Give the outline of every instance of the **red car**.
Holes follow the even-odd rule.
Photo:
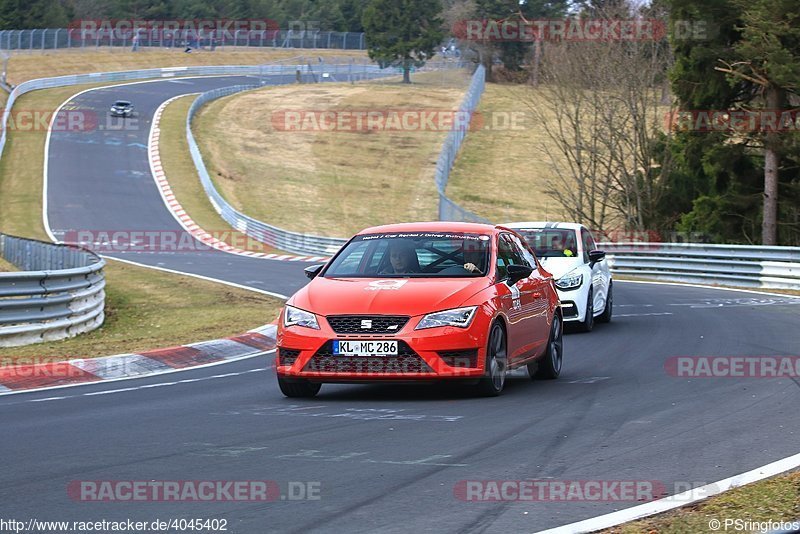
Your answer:
[[[562,316],[552,275],[543,269],[524,240],[514,231],[504,227],[469,223],[432,222],[399,224],[368,228],[355,236],[325,265],[305,269],[312,281],[287,301],[279,320],[276,363],[277,377],[281,391],[288,397],[313,397],[325,382],[427,381],[448,379],[473,381],[483,395],[494,396],[502,392],[507,371],[527,364],[531,377],[558,378],[562,364]]]

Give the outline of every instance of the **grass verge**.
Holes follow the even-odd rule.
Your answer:
[[[698,533],[736,530],[731,526],[727,529],[713,529],[709,525],[714,519],[724,525],[726,520],[738,519],[755,522],[779,521],[790,522],[800,519],[800,472],[796,471],[727,491],[719,495],[695,504],[651,517],[601,531],[606,534],[675,534]]]
[[[218,49],[213,52],[204,50],[197,50],[190,53],[184,53],[182,48],[168,49],[141,49],[135,53],[124,49],[86,49],[52,50],[44,52],[14,53],[9,59],[7,76],[9,83],[16,85],[24,81],[37,78],[97,72],[104,72],[153,68],[210,65],[253,65],[299,58],[297,62],[304,63],[310,60],[317,62],[319,57],[324,57],[329,62],[340,61],[361,60],[367,57],[364,51],[318,50],[308,51],[288,49],[262,49],[241,47]],[[312,57],[306,57],[310,53]]]
[[[433,179],[436,161],[447,131],[400,129],[329,131],[314,130],[313,121],[305,124],[302,131],[287,131],[281,118],[282,110],[317,112],[424,110],[457,110],[470,77],[462,72],[445,74],[433,72],[415,74],[414,84],[407,86],[394,81],[369,82],[354,84],[325,84],[270,87],[218,100],[203,108],[195,120],[194,131],[212,177],[220,191],[233,206],[251,216],[287,229],[331,236],[348,236],[365,227],[383,223],[435,219],[438,199]]]
[[[496,223],[539,220],[563,220],[566,215],[560,204],[548,195],[548,177],[552,175],[550,159],[541,148],[552,143],[542,127],[536,124],[528,110],[528,105],[547,106],[543,98],[531,86],[488,83],[478,108],[482,126],[469,132],[450,177],[447,189],[447,196],[463,207]]]
[[[0,349],[0,355],[8,358],[33,356],[57,360],[72,357],[91,357],[149,349],[237,334],[274,320],[282,303],[279,299],[202,280],[109,261],[107,272],[106,324],[98,330],[71,339],[22,347]],[[4,200],[0,213],[0,230],[9,234],[48,240],[42,224],[42,183],[45,131],[11,132],[0,162],[0,197]],[[66,98],[89,86],[77,86],[30,93],[21,97],[17,105],[25,109],[56,109]]]
[[[17,271],[18,269],[13,265],[2,258],[0,258],[0,272],[8,272]]]

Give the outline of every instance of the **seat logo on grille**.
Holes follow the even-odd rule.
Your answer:
[[[372,327],[372,320],[366,319],[365,319],[361,321],[361,329],[371,329]]]

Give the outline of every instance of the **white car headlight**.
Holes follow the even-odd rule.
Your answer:
[[[583,274],[573,270],[563,276],[555,282],[556,288],[563,290],[571,290],[579,288],[583,282]]]
[[[427,314],[420,322],[414,330],[417,330],[445,326],[451,326],[465,328],[470,325],[475,314],[477,306],[465,307]]]
[[[285,306],[283,323],[284,327],[295,326],[301,326],[319,330],[320,328],[315,315],[312,313],[287,305]]]

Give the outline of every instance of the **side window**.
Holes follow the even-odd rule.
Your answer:
[[[497,263],[497,274],[498,280],[502,280],[506,278],[508,274],[507,270],[508,266],[512,264],[525,265],[526,263],[521,254],[511,240],[509,234],[501,234],[499,237]]]
[[[515,247],[518,251],[523,261],[521,264],[526,265],[536,270],[537,264],[534,256],[527,244],[515,236],[511,235],[509,236],[513,243]]]
[[[597,249],[593,238],[587,229],[583,228],[581,230],[584,262],[587,263],[589,262],[589,251]]]

